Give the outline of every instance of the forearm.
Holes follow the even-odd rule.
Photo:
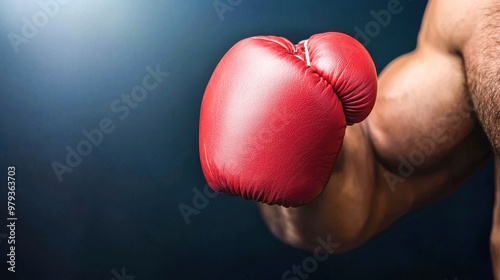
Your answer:
[[[382,166],[377,164],[374,170],[363,169],[362,163],[371,161],[366,159],[358,162],[356,173],[350,172],[351,168],[347,166],[341,168],[345,177],[334,173],[324,192],[318,199],[307,205],[296,208],[289,208],[259,204],[262,216],[272,233],[279,239],[287,244],[301,249],[312,250],[317,246],[317,238],[331,238],[332,242],[339,244],[334,253],[342,253],[359,247],[388,227],[411,210],[414,205],[412,187],[414,183],[418,187],[427,180],[423,178],[405,181],[397,191],[393,192],[382,173],[387,172]],[[371,178],[372,181],[359,182],[358,178]],[[442,180],[439,175],[431,178],[437,182]]]
[[[414,196],[412,186],[421,187],[429,185],[424,178],[413,178],[403,181],[396,192],[392,189],[384,174],[388,171],[375,160],[372,147],[367,132],[366,123],[347,128],[341,154],[323,194],[310,204],[296,208],[289,208],[259,204],[262,215],[271,232],[278,238],[289,245],[304,249],[313,250],[317,245],[317,237],[326,238],[330,236],[333,242],[340,244],[334,253],[340,253],[351,250],[363,244],[406,214],[412,209]],[[437,184],[444,178],[437,174],[430,179]]]
[[[330,235],[333,241],[341,245],[335,252],[339,253],[352,249],[362,244],[363,233],[372,215],[376,212],[374,208],[375,190],[374,161],[370,146],[360,125],[355,125],[347,128],[343,147],[339,158],[332,172],[330,179],[321,195],[311,203],[297,208],[289,208],[259,204],[264,219],[273,234],[285,243],[295,247],[312,250],[317,246],[317,237],[326,238]]]
[[[312,204],[296,208],[287,208],[275,205],[271,206],[263,204],[259,204],[260,210],[265,221],[273,235],[288,245],[305,250],[313,251],[318,246],[318,239],[328,240],[337,244],[334,252],[328,252],[337,254],[346,252],[354,249],[360,246],[380,232],[380,219],[373,223],[375,220],[365,218],[361,210],[333,209],[327,205],[333,201],[329,201],[325,200],[321,202],[313,202]],[[359,208],[367,208],[368,205],[359,205]],[[378,209],[373,209],[375,213]]]
[[[318,238],[325,240],[329,240],[339,245],[332,253],[340,253],[348,251],[359,246],[361,243],[357,241],[359,235],[359,231],[354,217],[352,217],[351,223],[340,220],[336,220],[334,212],[323,210],[327,205],[325,202],[314,202],[311,204],[296,208],[287,208],[275,205],[271,206],[259,203],[259,207],[263,218],[273,235],[288,245],[305,250],[312,251],[318,246]],[[330,217],[325,216],[326,213],[331,213]],[[349,214],[344,216],[348,218]]]

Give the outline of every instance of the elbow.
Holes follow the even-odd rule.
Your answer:
[[[362,245],[367,239],[365,238],[361,226],[357,230],[347,227],[340,229],[324,230],[320,230],[316,227],[312,227],[307,229],[285,228],[274,225],[269,225],[269,229],[274,236],[282,242],[292,247],[312,252],[315,254],[341,254],[352,250]]]
[[[368,209],[364,209],[364,211],[347,211],[342,215],[331,215],[332,212],[327,209],[317,209],[308,207],[294,208],[286,208],[274,206],[261,205],[260,209],[263,219],[270,231],[277,239],[290,246],[304,250],[329,254],[340,254],[354,249],[362,245],[370,237],[368,233],[370,216]]]
[[[499,258],[500,260],[500,230],[496,232],[494,231],[492,231],[492,233],[490,237],[490,249],[493,255]]]

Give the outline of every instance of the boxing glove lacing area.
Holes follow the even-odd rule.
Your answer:
[[[308,40],[305,40],[304,44],[305,54],[307,67],[308,65],[309,67],[311,66],[310,62],[310,58],[308,48]]]

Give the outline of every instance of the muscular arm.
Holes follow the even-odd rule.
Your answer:
[[[437,201],[451,192],[484,161],[489,152],[483,133],[478,129],[472,107],[468,98],[467,83],[461,55],[455,48],[449,45],[446,31],[436,27],[437,8],[432,1],[425,15],[416,50],[397,59],[387,67],[379,77],[379,95],[373,112],[365,123],[348,127],[340,158],[332,173],[330,180],[323,194],[311,204],[298,208],[261,205],[263,215],[272,232],[282,240],[296,247],[315,249],[317,238],[331,236],[334,241],[341,244],[337,252],[347,251],[360,245],[413,209]],[[403,160],[410,163],[412,169],[401,172],[400,167]]]
[[[463,66],[468,63],[461,51],[464,44],[469,41],[467,36],[476,25],[473,12],[478,1],[433,0],[429,2],[419,35],[418,46],[414,51],[395,60],[379,76],[379,95],[373,112],[363,124],[347,128],[341,156],[333,171],[329,182],[323,194],[311,204],[298,208],[261,205],[264,218],[274,234],[287,243],[302,248],[313,249],[316,245],[316,238],[332,236],[333,240],[341,244],[337,252],[349,250],[360,245],[413,209],[438,201],[456,189],[464,179],[480,166],[490,151],[483,133],[478,126],[469,91],[470,80],[469,69]],[[400,169],[402,161],[410,162],[411,169]]]

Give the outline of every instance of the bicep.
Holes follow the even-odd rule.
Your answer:
[[[379,96],[373,113],[367,121],[371,134],[373,145],[382,160],[398,162],[401,156],[408,158],[412,152],[427,152],[424,165],[432,165],[453,150],[471,132],[475,125],[474,109],[468,89],[470,85],[469,76],[464,66],[464,60],[461,53],[463,44],[469,41],[471,33],[476,32],[477,22],[481,16],[477,9],[483,9],[495,0],[431,0],[427,7],[419,34],[418,45],[415,51],[396,60],[387,67],[379,77]],[[489,106],[481,106],[486,109],[482,114],[485,120],[498,119],[492,111],[491,93],[483,96],[483,101]],[[497,76],[497,85],[499,73],[488,72],[493,62],[489,62],[490,66],[479,66],[476,82],[487,76]],[[492,87],[481,83],[474,87],[490,88]],[[500,68],[500,61],[496,60],[496,65]]]
[[[474,128],[474,120],[470,113],[465,90],[465,79],[460,58],[438,50],[422,41],[416,51],[398,58],[387,67],[381,74],[379,78],[379,95],[373,112],[367,122],[374,148],[383,161],[389,164],[399,162],[401,157],[408,159],[416,150],[426,154],[426,160],[422,165],[431,165],[444,156],[460,142]]]

